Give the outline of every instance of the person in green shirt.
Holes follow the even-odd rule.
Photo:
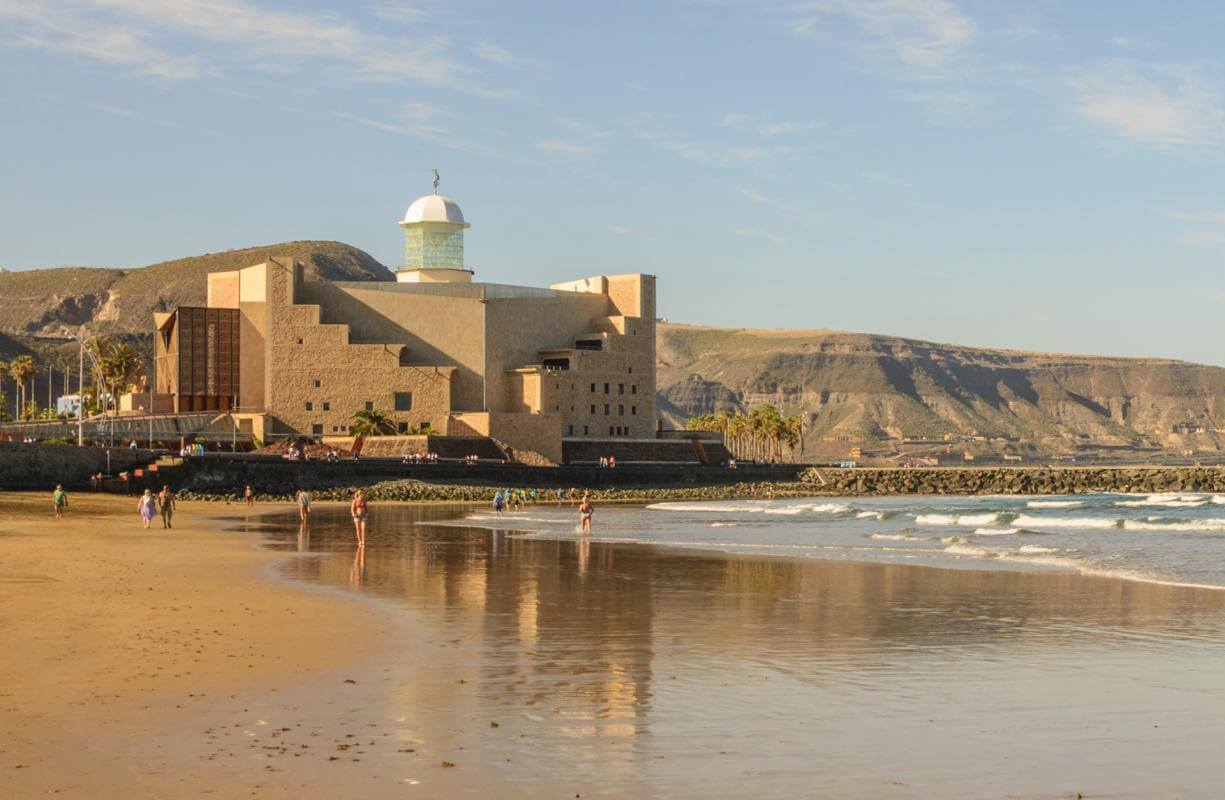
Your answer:
[[[53,494],[54,513],[56,518],[62,518],[64,509],[68,506],[68,497],[62,486],[57,484]]]

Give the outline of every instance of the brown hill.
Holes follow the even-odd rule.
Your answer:
[[[1010,351],[940,344],[884,336],[824,331],[767,331],[660,324],[658,338],[660,413],[678,426],[689,416],[768,403],[781,404],[787,414],[804,413],[806,453],[845,457],[853,446],[882,457],[920,454],[962,457],[965,451],[999,455],[1004,452],[1043,457],[1060,454],[1140,456],[1156,448],[1178,454],[1225,450],[1225,384],[1225,369],[1169,360],[1118,358]]]
[[[64,327],[84,326],[91,333],[148,333],[152,327],[152,313],[181,305],[204,304],[207,273],[248,267],[274,256],[293,256],[305,264],[308,275],[333,280],[394,280],[393,273],[365,252],[340,242],[301,241],[194,256],[132,269],[61,268],[0,272],[0,331],[12,334],[56,334]]]

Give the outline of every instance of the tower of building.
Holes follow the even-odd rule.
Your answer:
[[[465,267],[463,248],[464,229],[468,228],[460,208],[451,198],[438,194],[439,175],[434,170],[433,193],[418,198],[410,204],[400,225],[405,230],[405,266],[397,272],[397,281],[404,283],[470,283],[473,272]]]

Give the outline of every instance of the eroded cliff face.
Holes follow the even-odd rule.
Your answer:
[[[1218,400],[1225,397],[1225,369],[1175,361],[1047,354],[944,345],[890,337],[822,331],[755,331],[660,324],[658,334],[660,406],[669,423],[681,425],[688,416],[769,403],[781,405],[788,414],[804,413],[806,449],[833,454],[853,446],[880,447],[909,440],[996,439],[995,447],[1037,455],[1073,452],[1087,448],[1159,448],[1183,454],[1189,451],[1214,452],[1225,448],[1225,411]]]

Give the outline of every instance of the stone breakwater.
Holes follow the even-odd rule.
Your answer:
[[[842,496],[904,495],[911,494],[1027,494],[1037,495],[1082,494],[1101,492],[1137,493],[1189,492],[1225,492],[1225,467],[1086,467],[1082,468],[993,468],[871,469],[809,468],[800,475],[801,482],[810,485],[815,494]]]
[[[595,500],[629,502],[655,502],[673,500],[763,499],[768,489],[777,497],[825,495],[840,496],[1017,494],[1036,495],[1050,494],[1200,492],[1225,492],[1225,467],[1132,467],[1123,468],[873,469],[809,468],[802,473],[799,481],[773,482],[743,482],[712,486],[592,488]],[[498,486],[429,482],[413,479],[394,479],[309,488],[315,500],[348,501],[357,487],[362,487],[372,502],[415,501],[489,502]],[[210,490],[190,489],[180,491],[181,498],[233,502],[240,501],[240,492],[219,488]],[[257,494],[259,500],[292,501],[296,489],[292,485],[266,487]],[[556,502],[553,488],[537,488],[539,502]]]

